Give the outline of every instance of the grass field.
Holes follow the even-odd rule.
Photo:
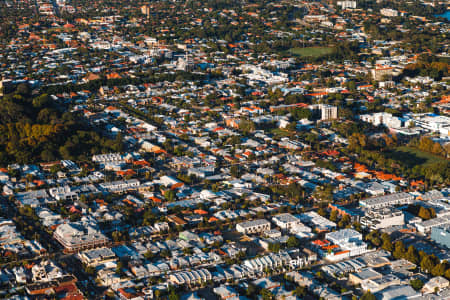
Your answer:
[[[284,130],[280,128],[273,128],[275,129],[271,129],[271,133],[275,135],[277,135],[281,137],[290,137],[294,135],[295,134],[286,130]]]
[[[405,146],[400,146],[390,153],[391,158],[401,161],[408,165],[408,166],[413,167],[417,165],[428,165],[444,161],[446,159],[411,147]],[[386,155],[387,159],[390,156]]]
[[[306,57],[310,56],[314,57],[318,57],[333,53],[333,49],[329,47],[307,47],[305,48],[293,48],[288,51],[291,53],[300,56]]]

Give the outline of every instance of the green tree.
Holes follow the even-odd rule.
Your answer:
[[[445,271],[444,276],[446,279],[450,280],[450,269],[449,269]]]
[[[446,268],[447,268],[446,263],[440,263],[435,266],[434,267],[431,271],[432,276],[436,277],[437,276],[443,276],[445,274]]]
[[[364,149],[367,145],[368,144],[368,140],[367,136],[361,133],[354,133],[350,136],[349,141],[349,143],[348,148],[353,151],[359,152]]]
[[[410,245],[408,248],[405,258],[412,263],[417,265],[419,263],[420,259],[419,255],[417,252],[417,251],[413,245]]]
[[[183,251],[184,254],[187,255],[192,255],[193,254],[193,250],[190,248],[184,248]]]
[[[250,283],[249,283],[246,291],[246,295],[250,297],[251,297],[257,293],[257,290],[254,284]]]
[[[154,254],[152,251],[149,250],[144,253],[144,258],[148,260],[152,260],[150,259],[154,258],[155,255]]]
[[[431,218],[431,214],[430,211],[426,208],[422,206],[421,206],[419,211],[418,216],[424,220],[429,220]]]
[[[338,214],[337,210],[332,210],[330,214],[330,221],[335,222],[337,221]]]
[[[397,259],[404,258],[406,253],[406,250],[404,245],[402,241],[397,241],[395,244],[394,250],[392,254],[393,254],[393,257]]]
[[[179,300],[180,298],[180,297],[173,289],[169,295],[168,299],[171,300]]]
[[[240,177],[240,170],[238,165],[232,165],[230,168],[230,172],[231,176],[238,178]]]
[[[428,273],[432,273],[431,272],[435,266],[435,264],[431,256],[429,255],[425,255],[427,256],[424,256],[420,264],[421,270]]]
[[[123,273],[123,263],[121,261],[117,261],[119,262],[117,263],[115,272],[116,274],[121,276]]]
[[[260,295],[261,295],[263,300],[271,300],[275,297],[274,296],[268,289],[263,288],[262,290],[261,288]]]
[[[90,276],[94,276],[96,271],[94,267],[90,266],[87,266],[84,270],[86,274],[88,274]]]
[[[374,296],[370,291],[368,291],[359,299],[362,300],[376,300],[375,294]]]
[[[167,201],[171,202],[175,200],[175,197],[176,195],[174,190],[169,189],[164,192],[164,196]]]
[[[421,279],[417,279],[419,278],[415,279],[414,279],[410,281],[410,284],[413,289],[417,291],[422,289],[422,288],[424,284]]]
[[[17,91],[18,94],[25,96],[29,95],[31,91],[30,86],[26,83],[20,83],[17,87],[16,91]]]
[[[270,251],[275,252],[276,252],[276,253],[280,251],[280,244],[278,243],[269,243],[268,248]]]
[[[243,131],[244,134],[247,134],[253,132],[255,129],[255,124],[253,121],[245,119],[240,119],[239,125],[239,129]]]
[[[381,237],[382,241],[382,249],[383,249],[387,251],[392,252],[394,248],[393,247],[391,239],[389,235],[385,233],[383,233]]]
[[[351,223],[351,219],[349,215],[348,214],[344,214],[340,221],[338,222],[338,226],[341,228],[343,228],[347,226]]]
[[[290,236],[287,241],[287,246],[290,248],[296,248],[300,246],[300,241],[294,236]]]
[[[302,286],[297,286],[293,293],[293,294],[299,297],[303,297],[306,296],[307,290],[306,292],[306,287]]]

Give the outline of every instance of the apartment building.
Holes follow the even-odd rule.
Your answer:
[[[334,244],[339,246],[343,250],[349,252],[349,257],[360,255],[367,252],[367,245],[362,239],[362,234],[352,229],[343,229],[338,231],[327,233],[325,236],[325,238]]]
[[[130,179],[132,180],[117,181],[109,182],[105,182],[100,184],[100,188],[104,190],[105,191],[113,193],[122,193],[124,192],[138,189],[140,182],[136,179]]]
[[[309,108],[314,111],[315,110],[321,111],[320,112],[322,122],[323,121],[335,119],[339,118],[338,117],[338,110],[337,106],[334,106],[326,104],[313,104],[315,105],[310,105]]]
[[[174,273],[169,276],[169,281],[174,284],[177,285],[189,285],[198,284],[202,282],[205,282],[209,280],[212,280],[212,275],[209,270],[205,269],[196,269],[196,270]]]
[[[410,204],[414,200],[414,196],[410,194],[405,192],[401,192],[401,193],[392,194],[376,197],[365,199],[360,201],[360,206],[364,207],[368,209],[375,209],[397,205],[401,205]]]
[[[271,225],[270,222],[264,219],[256,219],[258,220],[247,221],[236,225],[236,230],[241,233],[248,234],[262,233],[271,229]]]
[[[272,218],[272,222],[282,229],[284,230],[288,230],[296,226],[301,224],[300,220],[296,217],[288,213],[284,213],[275,216]]]
[[[114,252],[109,248],[103,247],[104,248],[93,249],[85,251],[79,253],[78,256],[82,262],[88,266],[95,266],[108,262],[114,261],[116,260],[116,256]]]
[[[371,210],[367,212],[362,218],[361,216],[360,222],[362,226],[369,229],[374,230],[385,228],[392,226],[404,225],[404,215],[402,211],[394,210],[387,208],[383,208],[381,209]]]
[[[70,186],[65,186],[61,187],[57,187],[51,188],[48,191],[50,195],[54,198],[59,201],[74,201],[78,200],[78,194],[72,190]]]
[[[102,164],[109,163],[120,163],[125,162],[125,160],[123,156],[119,153],[110,153],[108,154],[103,154],[95,155],[92,157],[92,161],[96,163]]]
[[[106,246],[109,242],[109,240],[99,229],[95,227],[91,224],[86,224],[83,222],[74,222],[72,223],[68,223],[58,226],[53,235],[56,240],[63,246],[66,252],[77,252],[83,250],[94,248],[102,246]]]

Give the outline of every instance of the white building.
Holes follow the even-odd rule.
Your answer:
[[[450,117],[437,115],[423,114],[419,114],[421,115],[411,115],[412,119],[415,124],[415,125],[434,132],[439,132],[442,136],[446,136],[450,135]]]
[[[197,269],[195,270],[177,273],[172,273],[169,277],[169,281],[174,284],[177,285],[189,285],[198,284],[202,282],[205,282],[209,280],[212,280],[212,274],[206,269]]]
[[[135,190],[139,187],[140,183],[137,179],[130,179],[132,180],[117,181],[109,182],[105,182],[100,184],[101,189],[108,192],[115,193],[122,193],[126,191]]]
[[[96,163],[102,164],[114,162],[115,163],[121,163],[125,162],[124,157],[119,153],[110,153],[108,154],[103,154],[95,155],[92,157],[92,161]]]
[[[272,218],[272,222],[282,229],[287,230],[288,230],[296,226],[301,224],[300,220],[296,217],[288,213],[284,213],[275,216]]]
[[[243,264],[244,266],[253,271],[257,271],[262,272],[268,269],[272,269],[284,267],[293,268],[300,268],[311,263],[317,259],[317,256],[311,252],[305,253],[298,251],[290,252],[282,251],[278,253],[271,253],[265,256],[257,258],[245,260]]]
[[[344,1],[338,1],[337,4],[339,6],[343,9],[355,9],[357,5],[356,1],[352,1],[346,0]]]
[[[62,187],[58,187],[50,188],[48,191],[50,195],[54,198],[59,201],[63,200],[66,201],[74,201],[78,200],[78,195],[76,192],[72,191],[70,186],[64,186]]]
[[[450,215],[445,216],[431,219],[418,223],[414,224],[419,232],[425,233],[429,233],[432,229],[432,228],[448,224],[450,224]]]
[[[312,110],[319,110],[321,114],[321,120],[325,121],[328,120],[337,119],[338,117],[338,110],[337,106],[334,106],[326,104],[313,104],[315,105],[311,105],[308,107]]]
[[[336,228],[336,223],[333,222],[321,216],[317,213],[313,211],[310,211],[299,215],[299,217],[301,221],[311,225],[314,228],[318,230],[331,230],[335,228]]]
[[[239,232],[246,234],[262,233],[271,229],[271,227],[270,222],[264,219],[258,219],[256,220],[243,222],[236,225],[236,230]]]
[[[381,15],[389,17],[397,17],[398,15],[398,11],[394,9],[386,8],[382,8],[384,9],[380,9],[380,11]]]
[[[258,66],[249,64],[245,64],[240,67],[244,74],[240,75],[241,76],[247,78],[250,84],[264,83],[268,85],[280,84],[288,81],[288,76],[284,73],[279,73],[276,75],[270,71],[262,68]]]
[[[31,270],[32,272],[32,276],[33,282],[41,282],[50,281],[59,278],[63,276],[62,270],[58,267],[52,262],[47,260],[44,260],[39,263],[34,265]]]
[[[375,209],[397,205],[401,205],[410,204],[414,200],[414,196],[408,193],[402,192],[400,193],[392,194],[376,197],[365,199],[360,201],[360,206],[364,207],[368,209]]]
[[[372,124],[376,126],[383,125],[384,125],[389,128],[402,128],[410,124],[407,122],[403,122],[401,118],[393,116],[392,114],[384,112],[379,112],[377,113],[361,115],[360,118],[361,120]]]
[[[0,246],[16,244],[16,243],[23,242],[23,238],[21,236],[18,232],[14,223],[15,222],[6,219],[0,218]]]
[[[342,230],[331,232],[326,234],[325,237],[326,239],[335,244],[338,245],[345,242],[354,241],[358,241],[362,240],[362,234],[352,229],[342,229]]]
[[[109,243],[109,239],[97,228],[92,224],[85,223],[80,221],[81,222],[76,222],[63,224],[58,226],[53,235],[55,239],[63,245],[66,251],[71,252],[76,252],[78,251],[107,245]]]
[[[421,291],[423,292],[421,293],[427,294],[436,293],[436,291],[439,291],[450,286],[450,285],[449,281],[445,278],[441,276],[437,276],[429,280],[423,287]]]
[[[103,247],[104,248],[93,249],[85,251],[79,253],[78,256],[81,261],[88,266],[94,266],[94,267],[111,261],[115,261],[116,259],[115,253],[109,248]]]
[[[395,226],[404,225],[404,215],[402,211],[389,209],[387,207],[382,209],[372,210],[367,212],[360,220],[361,225],[372,230],[386,228],[391,226]]]
[[[327,233],[325,236],[325,238],[334,244],[339,246],[342,250],[349,251],[349,256],[355,256],[363,254],[367,252],[367,245],[362,239],[362,234],[352,229],[343,229],[338,231]]]

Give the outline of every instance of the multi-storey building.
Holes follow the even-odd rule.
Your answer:
[[[404,225],[404,213],[398,210],[394,210],[387,208],[383,208],[381,209],[373,210],[366,212],[365,216],[363,216],[360,220],[361,225],[365,227],[373,230],[385,228],[392,226]]]
[[[237,231],[245,234],[249,234],[260,233],[270,230],[271,227],[270,222],[264,219],[256,219],[258,220],[247,221],[236,225],[236,229]]]
[[[66,252],[77,252],[83,250],[94,248],[102,246],[106,246],[109,242],[109,239],[97,228],[90,224],[85,224],[82,222],[76,222],[72,223],[68,223],[58,226],[53,235],[56,240],[64,246]]]
[[[401,192],[401,193],[392,194],[376,197],[365,199],[360,201],[360,206],[364,207],[368,209],[375,209],[397,205],[402,205],[411,203],[414,199],[414,196],[410,194],[405,192]]]

